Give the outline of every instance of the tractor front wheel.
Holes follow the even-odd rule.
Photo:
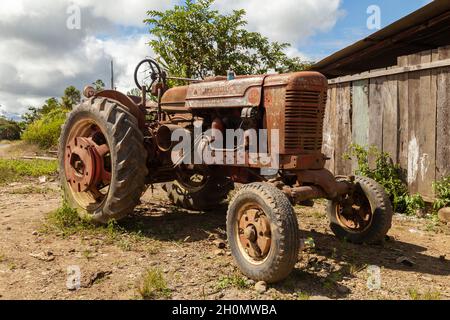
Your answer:
[[[257,281],[265,281],[269,283],[274,283],[285,279],[292,271],[297,261],[300,243],[300,236],[297,218],[289,200],[280,190],[268,184],[262,183],[253,183],[244,186],[236,193],[230,203],[227,218],[227,230],[228,240],[232,254],[237,264],[243,273],[250,278]]]
[[[373,180],[365,177],[356,177],[356,184],[355,189],[352,195],[339,201],[329,201],[327,209],[330,223],[330,227],[334,233],[339,239],[346,240],[353,243],[360,244],[364,243],[369,244],[376,244],[382,242],[391,227],[392,222],[393,210],[390,200],[383,187]]]
[[[144,138],[139,128],[136,118],[118,103],[104,98],[93,98],[84,102],[70,113],[62,130],[59,147],[59,160],[60,178],[66,201],[79,212],[80,216],[86,216],[99,223],[106,223],[111,220],[118,220],[129,214],[139,202],[145,187],[145,178],[147,174],[146,159],[146,152],[143,142]]]

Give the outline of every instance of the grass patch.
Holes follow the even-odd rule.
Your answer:
[[[56,193],[57,191],[48,187],[43,187],[29,186],[25,186],[25,187],[9,190],[6,192],[9,194],[25,195],[26,194],[43,194]]]
[[[140,284],[138,288],[138,291],[141,297],[146,300],[167,299],[171,297],[171,290],[167,287],[167,283],[165,279],[161,270],[159,269],[148,269],[143,276]]]
[[[413,300],[441,300],[441,295],[439,292],[431,291],[427,291],[426,293],[422,294],[416,289],[413,288],[408,290],[408,293],[412,301]]]
[[[33,177],[48,176],[53,175],[57,173],[58,166],[57,161],[37,160],[24,160],[4,159],[0,159],[0,183],[14,182],[26,177]]]
[[[228,276],[224,276],[220,278],[217,285],[217,289],[221,290],[226,289],[230,287],[235,287],[239,289],[248,289],[250,286],[245,278],[238,274],[233,274],[235,275]]]
[[[140,231],[132,232],[128,232],[114,220],[112,220],[106,225],[100,225],[87,218],[80,218],[79,213],[64,202],[63,205],[58,209],[48,214],[46,221],[41,231],[43,233],[56,233],[64,237],[74,235],[102,237],[102,243],[107,244],[112,244],[116,245],[124,251],[131,251],[136,244],[139,243],[145,239]]]
[[[310,295],[304,292],[298,292],[297,295],[297,300],[304,300],[302,301],[310,300]]]

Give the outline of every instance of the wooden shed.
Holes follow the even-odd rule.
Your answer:
[[[315,65],[313,69],[321,72],[329,78],[329,88],[324,133],[323,152],[331,158],[327,167],[336,174],[351,174],[355,165],[343,158],[351,143],[367,146],[375,145],[380,150],[389,153],[394,161],[400,164],[407,174],[407,181],[411,193],[420,193],[428,202],[435,198],[432,185],[434,181],[450,174],[450,0],[436,0],[421,9],[366,38],[326,58]]]

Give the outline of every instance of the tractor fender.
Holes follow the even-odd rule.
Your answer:
[[[139,126],[141,130],[145,130],[145,113],[137,103],[137,102],[128,96],[118,91],[112,90],[104,90],[96,93],[93,97],[101,97],[113,100],[115,101],[124,107],[134,116],[135,116],[138,121]]]

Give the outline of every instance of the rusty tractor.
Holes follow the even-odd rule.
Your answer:
[[[113,219],[118,220],[133,212],[143,193],[150,184],[162,184],[169,198],[175,205],[192,210],[215,210],[229,198],[226,222],[228,243],[236,264],[248,278],[271,283],[283,280],[290,274],[298,260],[301,242],[298,220],[292,205],[312,206],[314,199],[328,198],[327,211],[331,229],[337,237],[355,243],[377,243],[383,241],[391,226],[392,206],[383,188],[370,178],[356,176],[336,177],[324,167],[328,158],[322,153],[322,133],[327,95],[327,79],[317,72],[301,72],[273,75],[211,77],[203,80],[196,80],[170,77],[155,60],[146,59],[136,67],[135,82],[143,95],[139,97],[126,95],[114,90],[95,91],[91,86],[84,89],[85,100],[70,113],[62,130],[59,153],[61,181],[67,202],[83,216],[87,216],[99,223],[106,223]],[[186,85],[169,88],[168,81],[186,81]],[[225,134],[230,131],[243,133],[244,138],[231,138]],[[223,134],[226,147],[216,144],[218,134]],[[215,157],[212,162],[196,156],[206,153]],[[266,130],[268,138],[250,133],[256,131]],[[188,141],[189,148],[179,148],[183,140]],[[217,161],[219,154],[225,155],[225,161]],[[264,150],[265,158],[259,155],[259,150]],[[187,161],[198,157],[200,161]],[[267,161],[267,156],[277,162]]]

